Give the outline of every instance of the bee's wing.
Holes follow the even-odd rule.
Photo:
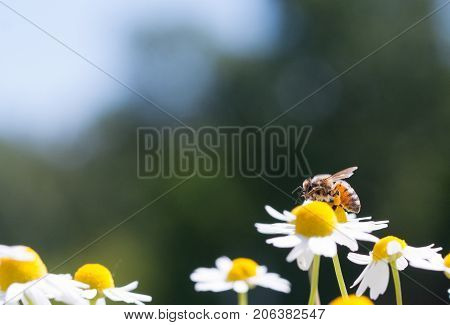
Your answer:
[[[351,168],[347,168],[332,175],[328,178],[329,180],[334,181],[345,179],[346,179],[352,176],[354,171],[357,170],[358,167],[349,167]]]

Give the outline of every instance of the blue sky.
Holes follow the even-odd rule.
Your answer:
[[[279,30],[281,12],[275,1],[267,0],[174,0],[170,1],[158,0],[149,1],[139,0],[118,1],[106,0],[91,1],[85,0],[60,1],[54,0],[29,1],[23,0],[6,0],[5,3],[122,81],[134,87],[132,64],[133,38],[136,31],[147,30],[157,33],[162,33],[178,29],[188,29],[209,41],[215,52],[238,56],[247,56],[270,51],[276,41]],[[73,137],[90,125],[97,116],[126,96],[131,96],[129,92],[12,12],[0,4],[0,138],[17,139],[28,141],[50,142]],[[179,52],[169,58],[157,55],[150,58],[150,69],[154,69],[156,73],[167,74],[181,62],[193,68],[180,72],[176,80],[163,80],[149,85],[156,97],[176,109],[182,109],[181,103],[172,102],[164,88],[169,84],[173,87],[185,87],[193,84],[198,93],[192,92],[193,96],[200,96],[198,89],[211,83],[214,76],[214,56],[182,44]],[[204,71],[195,77],[194,71]],[[181,99],[189,103],[189,98]]]

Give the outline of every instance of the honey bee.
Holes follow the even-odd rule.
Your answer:
[[[315,175],[314,177],[305,179],[301,187],[297,188],[295,191],[299,190],[300,196],[306,200],[324,201],[333,204],[333,209],[339,206],[348,212],[355,213],[359,213],[361,206],[360,200],[354,189],[344,180],[352,176],[357,167],[350,167],[332,175],[326,174]]]

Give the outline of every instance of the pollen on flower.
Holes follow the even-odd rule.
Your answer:
[[[344,223],[348,221],[347,217],[347,213],[345,211],[342,207],[338,206],[335,210],[336,218],[337,216],[337,221],[340,223]]]
[[[245,280],[256,275],[258,264],[251,259],[247,258],[237,258],[232,261],[232,267],[229,272],[227,276],[227,281],[234,281]]]
[[[0,291],[6,291],[9,286],[14,283],[24,283],[38,279],[47,274],[47,269],[45,265],[38,254],[32,249],[27,247],[26,250],[30,252],[34,257],[34,259],[29,261],[20,261],[9,258],[0,258]]]
[[[378,241],[374,246],[373,250],[372,255],[373,260],[377,261],[379,260],[386,259],[389,261],[393,261],[397,259],[397,258],[401,256],[401,254],[389,255],[387,252],[387,247],[390,242],[394,241],[398,242],[401,246],[404,249],[407,245],[405,241],[398,238],[394,236],[386,236]]]
[[[77,270],[74,276],[75,280],[89,285],[91,289],[96,289],[100,291],[106,289],[114,287],[114,281],[111,273],[108,268],[100,264],[85,264]]]
[[[298,206],[291,211],[296,217],[295,224],[297,233],[307,237],[324,237],[329,235],[332,233],[337,222],[337,218],[335,213],[331,207],[326,203],[317,201],[314,201],[306,204]]]
[[[330,305],[373,305],[373,301],[368,298],[364,296],[357,296],[353,294],[352,294],[347,297],[340,297],[336,298],[330,302]]]

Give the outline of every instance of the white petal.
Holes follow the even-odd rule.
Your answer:
[[[30,285],[25,283],[26,284],[13,283],[7,288],[4,300],[6,304],[16,304],[22,299],[24,290]]]
[[[314,256],[313,252],[308,248],[302,252],[302,254],[297,257],[297,264],[300,269],[304,271],[308,271],[311,266]]]
[[[89,302],[83,297],[83,293],[79,286],[81,283],[72,280],[70,275],[64,274],[47,274],[38,282],[36,286],[41,288],[41,289],[47,296],[65,304],[78,305],[85,305]]]
[[[443,265],[444,265],[444,260],[442,256],[443,255],[436,253],[438,254],[436,254],[430,258],[430,262],[434,264]]]
[[[232,263],[231,259],[225,256],[223,256],[216,259],[215,264],[216,266],[221,272],[228,273],[231,268],[233,263]]]
[[[123,294],[127,300],[127,302],[142,305],[140,304],[144,304],[146,302],[150,302],[152,301],[152,297],[148,295],[145,295],[132,292],[125,292],[121,294]]]
[[[364,218],[358,218],[360,219],[352,220],[342,225],[344,225],[355,230],[359,232],[371,233],[371,232],[387,228],[389,220],[381,221],[363,221]]]
[[[286,216],[267,205],[266,204],[265,209],[273,218],[274,218],[278,220],[285,221],[285,222],[289,220],[288,219]]]
[[[379,239],[379,238],[369,233],[361,232],[354,231],[350,233],[353,238],[360,241],[366,241],[376,243]]]
[[[409,265],[410,265],[413,267],[422,269],[426,270],[435,271],[445,271],[445,267],[443,264],[439,265],[440,264],[435,264],[427,260],[423,259],[410,259],[409,261]]]
[[[256,272],[257,275],[260,276],[265,275],[267,272],[267,267],[265,266],[258,266]]]
[[[267,274],[249,279],[249,282],[254,285],[256,285],[267,288],[277,291],[288,293],[290,292],[290,285],[289,281],[286,280],[281,278],[278,274],[274,273],[267,273]]]
[[[355,287],[356,285],[360,283],[365,276],[368,270],[373,267],[373,264],[371,263],[369,263],[363,270],[362,272],[354,282],[351,286],[351,288]],[[359,288],[360,296],[367,288],[367,286],[363,287],[360,286]]]
[[[144,303],[142,302],[150,302],[152,299],[152,297],[147,295],[138,294],[127,291],[125,291],[121,288],[109,288],[111,289],[107,289],[103,290],[105,296],[114,301],[121,301],[132,304],[138,304],[140,305]]]
[[[386,251],[388,255],[393,255],[401,252],[402,251],[402,247],[400,243],[394,240],[391,240],[387,245]]]
[[[356,218],[356,215],[354,214],[348,214],[347,217],[348,221],[354,221],[358,222],[367,220],[371,220],[372,218],[371,216]]]
[[[376,230],[382,229],[387,227],[386,222],[374,222],[370,221],[366,222],[359,222],[362,218],[355,221],[355,220],[344,223],[338,225],[340,230],[349,237],[353,239],[374,242],[378,241],[378,238],[370,234],[372,232]]]
[[[430,261],[435,259],[439,256],[438,252],[443,248],[439,247],[432,247],[435,245],[428,245],[430,246],[422,247],[417,247],[406,246],[404,250],[403,251],[403,255],[409,260],[421,259],[425,259]]]
[[[352,287],[360,282],[359,286],[356,293],[359,296],[363,294],[368,287],[370,288],[370,298],[374,300],[378,298],[378,296],[386,291],[389,280],[389,268],[386,262],[380,261],[372,262],[365,268],[363,272],[358,278],[352,286]]]
[[[83,290],[83,292],[81,294],[83,298],[90,300],[94,298],[97,294],[97,290],[95,289],[91,289],[87,290]]]
[[[336,255],[337,253],[337,249],[336,244],[330,236],[326,236],[328,237],[311,237],[308,242],[308,245],[312,252],[316,255],[322,255],[328,257],[332,257]]]
[[[42,292],[38,286],[30,285],[24,292],[23,294],[25,299],[31,304],[36,305],[51,305],[50,301],[47,297],[44,292]]]
[[[408,265],[408,262],[405,257],[402,256],[400,257],[396,260],[396,266],[399,271],[401,271],[405,269]]]
[[[195,282],[197,282],[220,281],[225,279],[227,275],[227,273],[221,271],[215,268],[198,268],[191,274],[190,279]]]
[[[124,291],[131,291],[135,290],[138,286],[138,281],[134,281],[124,286],[116,288],[121,290]]]
[[[258,232],[264,234],[281,234],[288,235],[295,234],[295,225],[284,223],[266,224],[256,223],[255,226],[256,227]]]
[[[375,262],[375,266],[367,276],[370,277],[370,281],[369,285],[370,289],[370,296],[373,300],[377,299],[379,295],[384,293],[386,291],[389,281],[389,268],[386,262],[382,261]]]
[[[248,292],[249,288],[248,284],[244,281],[235,281],[233,284],[233,290],[237,292],[238,293],[244,293]]]
[[[110,289],[112,288],[108,289],[104,289],[103,292],[105,296],[106,297],[111,300],[117,302],[123,301],[123,299],[120,294],[121,293],[114,292],[114,291]]]
[[[332,236],[336,243],[343,245],[347,247],[351,250],[354,251],[358,250],[358,245],[357,241],[353,238],[352,238],[350,234],[345,231],[347,230],[339,225],[337,225],[335,230],[332,235]]]
[[[34,259],[36,257],[24,246],[12,246],[0,245],[0,258],[8,258],[20,261],[30,261]]]
[[[287,220],[287,222],[292,222],[298,218],[295,215],[289,211],[285,211],[287,210],[283,211],[283,213]]]
[[[106,305],[106,301],[105,298],[99,298],[98,300],[97,298],[96,305]]]
[[[367,265],[372,261],[372,257],[367,255],[363,255],[355,253],[349,253],[347,256],[349,260],[353,262],[354,263],[361,265]]]
[[[304,250],[308,249],[307,241],[302,241],[302,242],[293,248],[287,256],[286,259],[287,262],[291,262],[298,258],[304,251]]]
[[[206,291],[219,292],[229,290],[233,288],[233,286],[232,282],[219,281],[217,282],[199,282],[195,284],[195,290],[198,291]]]
[[[283,248],[290,248],[300,244],[301,240],[297,235],[289,235],[287,236],[277,237],[266,240],[266,243],[271,244],[276,247]]]
[[[370,281],[370,275],[372,271],[375,266],[376,262],[373,262],[368,265],[363,271],[361,275],[355,281],[352,287],[356,285],[359,281],[361,283],[360,284],[356,292],[356,296],[361,296],[371,284]]]

